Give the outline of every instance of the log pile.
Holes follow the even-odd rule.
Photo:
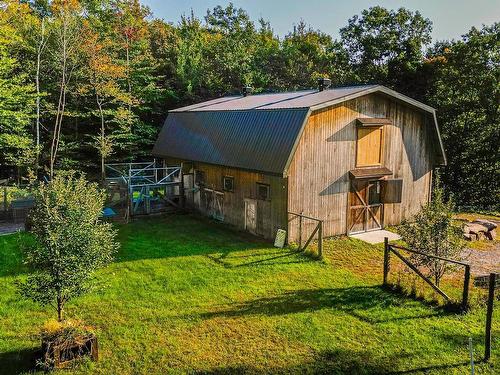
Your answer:
[[[496,232],[497,224],[491,221],[482,219],[477,219],[473,221],[464,224],[463,228],[464,234],[464,238],[471,241],[480,240],[484,238],[490,240],[494,240],[496,237]]]

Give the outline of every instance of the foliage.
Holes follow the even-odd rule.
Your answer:
[[[66,172],[58,175],[51,181],[34,189],[35,206],[30,215],[32,230],[36,241],[25,248],[25,263],[32,272],[20,286],[21,294],[43,305],[50,304],[57,309],[59,321],[61,320],[64,306],[67,301],[88,291],[93,285],[92,281],[96,270],[111,262],[113,254],[117,247],[114,240],[115,234],[110,224],[99,221],[105,199],[105,193],[98,188],[96,184],[88,183],[83,176],[78,176],[73,172]]]
[[[348,25],[340,30],[341,39],[349,55],[349,59],[357,75],[362,82],[384,83],[404,92],[411,92],[412,76],[420,65],[422,60],[423,47],[429,44],[431,40],[432,22],[428,19],[423,17],[418,11],[412,12],[402,7],[396,11],[377,6],[361,12],[361,18],[357,15],[348,20]]]
[[[22,70],[22,65],[16,55],[15,51],[23,48],[23,41],[20,34],[19,25],[15,23],[16,18],[27,11],[27,7],[20,5],[15,2],[8,2],[7,8],[0,11],[0,151],[0,164],[7,164],[21,166],[31,164],[32,160],[26,157],[33,146],[32,138],[29,129],[31,120],[33,116],[33,109],[35,100],[34,87],[29,81],[28,74]]]
[[[410,249],[436,256],[453,259],[459,259],[465,246],[462,230],[454,223],[453,212],[453,203],[450,198],[447,202],[444,197],[444,192],[439,183],[439,178],[436,178],[432,199],[429,203],[425,204],[419,212],[409,221],[405,220],[397,230]],[[437,286],[446,272],[450,270],[450,266],[448,263],[435,259],[430,258],[424,255],[412,254],[411,258],[416,265],[425,267],[428,271],[429,275],[433,277]]]
[[[392,10],[377,6],[365,10],[349,19],[337,39],[300,21],[283,37],[277,36],[266,19],[253,20],[245,10],[231,3],[209,9],[203,18],[190,12],[173,25],[155,17],[139,0],[78,0],[36,1],[3,0],[0,18],[0,111],[5,111],[0,118],[0,166],[39,164],[47,170],[69,168],[83,170],[93,177],[102,172],[102,162],[150,160],[152,147],[170,109],[228,94],[239,93],[243,85],[251,85],[256,93],[315,88],[317,77],[327,76],[335,86],[375,83],[386,85],[436,108],[445,149],[448,154],[448,166],[442,171],[446,193],[455,192],[461,205],[496,210],[500,196],[498,112],[499,26],[494,24],[479,30],[473,28],[460,40],[431,42],[432,22],[419,12],[403,8]]]
[[[437,44],[428,54],[425,66],[430,82],[427,96],[429,103],[438,109],[437,113],[448,158],[448,165],[444,170],[443,181],[447,192],[453,192],[461,206],[473,206],[486,208],[490,211],[500,210],[500,102],[500,22],[490,26],[485,26],[480,30],[473,28],[461,40]]]

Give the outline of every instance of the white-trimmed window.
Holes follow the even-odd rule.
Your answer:
[[[258,199],[263,200],[270,200],[270,185],[261,183],[257,183],[257,195]]]
[[[234,192],[234,177],[230,176],[224,176],[223,179],[223,190],[229,192]]]

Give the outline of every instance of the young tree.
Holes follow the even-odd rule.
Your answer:
[[[51,10],[54,18],[53,25],[54,34],[51,52],[54,59],[55,68],[59,75],[58,94],[58,101],[56,110],[50,150],[50,154],[49,169],[51,178],[54,175],[55,165],[60,145],[62,124],[66,108],[68,88],[72,78],[75,69],[79,63],[79,48],[81,44],[82,31],[81,7],[78,0],[54,0],[51,5]]]
[[[426,254],[454,259],[460,258],[462,252],[465,246],[462,230],[453,223],[453,204],[451,200],[446,201],[438,178],[436,178],[432,201],[423,206],[421,211],[414,216],[410,221],[403,221],[398,231],[404,241],[408,244],[409,248]],[[429,275],[433,277],[438,287],[441,279],[450,267],[448,263],[421,255],[414,254],[410,257],[417,265],[422,266],[428,270]]]
[[[83,176],[77,176],[74,171],[57,174],[48,184],[42,184],[34,190],[35,206],[30,215],[35,242],[25,246],[24,261],[32,271],[24,282],[19,283],[20,291],[22,295],[44,305],[49,304],[56,308],[59,322],[63,319],[64,306],[70,299],[86,292],[95,285],[94,281],[95,271],[112,261],[112,256],[118,246],[115,240],[115,233],[110,224],[99,221],[106,197],[105,192],[99,189],[96,183],[88,183]]]
[[[97,106],[97,111],[100,121],[100,136],[94,137],[96,150],[100,153],[101,159],[101,173],[103,181],[105,177],[105,159],[110,156],[113,150],[113,135],[108,134],[106,125],[107,123],[107,117],[116,117],[117,111],[123,105],[131,104],[132,99],[128,93],[121,89],[119,80],[125,77],[125,68],[122,66],[113,62],[113,57],[110,53],[110,40],[105,40],[101,41],[98,34],[89,31],[88,35],[84,44],[84,50],[86,57],[86,67],[88,82],[79,91],[84,94],[90,91],[95,98],[95,102]]]
[[[134,59],[141,57],[140,51],[144,52],[145,43],[147,34],[147,23],[145,19],[150,15],[150,10],[146,7],[142,6],[138,0],[114,0],[113,4],[114,8],[115,34],[120,42],[122,48],[125,53],[125,60],[127,88],[128,93],[132,96],[133,85],[132,80]]]

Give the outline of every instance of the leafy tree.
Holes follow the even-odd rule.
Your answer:
[[[2,9],[0,16],[0,151],[0,165],[14,165],[18,166],[29,165],[33,161],[26,157],[32,154],[33,143],[30,131],[30,124],[34,114],[35,98],[35,88],[30,82],[27,73],[22,70],[22,65],[16,56],[15,52],[23,41],[15,22],[17,18],[26,15],[28,8],[13,1],[1,3]]]
[[[56,0],[51,3],[51,12],[53,16],[53,37],[49,45],[51,54],[54,58],[53,64],[54,68],[58,75],[58,80],[56,92],[58,97],[51,142],[50,151],[49,170],[51,178],[54,174],[57,158],[61,143],[62,126],[64,117],[67,112],[67,97],[71,81],[80,62],[80,48],[83,36],[82,31],[82,9],[78,0]]]
[[[283,40],[282,53],[284,59],[285,70],[281,73],[285,78],[284,86],[290,89],[298,89],[308,87],[317,87],[317,79],[321,77],[327,77],[331,79],[333,85],[338,85],[347,81],[350,74],[347,58],[345,51],[339,43],[333,41],[332,37],[320,31],[316,31],[307,26],[302,20]]]
[[[418,12],[411,12],[403,7],[396,11],[377,6],[361,11],[361,16],[356,15],[348,20],[348,25],[340,30],[341,40],[349,55],[350,61],[360,81],[386,84],[406,93],[411,93],[416,71],[422,62],[423,54],[423,48],[431,42],[432,23],[429,19],[425,18]]]
[[[95,146],[101,157],[101,173],[103,181],[105,177],[105,160],[113,153],[113,147],[114,137],[124,133],[128,133],[127,127],[123,128],[114,129],[115,134],[108,134],[107,118],[112,117],[117,118],[126,111],[126,105],[132,102],[131,95],[122,90],[119,84],[119,80],[125,77],[125,68],[113,62],[113,57],[109,52],[110,40],[99,41],[99,34],[90,32],[84,43],[84,49],[87,58],[86,65],[88,83],[82,86],[79,92],[84,93],[91,92],[94,97],[97,108],[97,114],[100,120],[100,135],[94,136]],[[119,121],[118,124],[124,123]]]
[[[236,8],[230,2],[227,7],[216,6],[212,11],[208,10],[205,19],[207,30],[204,49],[204,59],[207,70],[212,73],[205,76],[204,83],[212,93],[219,95],[236,91],[240,91],[241,87],[253,84],[252,57],[256,48],[257,33],[254,24],[250,19],[248,13],[241,8]]]
[[[499,209],[500,188],[500,88],[499,84],[500,70],[500,22],[479,30],[473,27],[461,40],[437,44],[428,54],[423,72],[428,78],[426,102],[438,109],[437,113],[448,158],[448,165],[444,170],[443,181],[447,192],[453,192],[461,205],[487,207],[493,210]]]
[[[176,65],[176,69],[177,85],[180,91],[184,93],[185,100],[191,102],[198,100],[198,97],[204,97],[203,88],[204,73],[203,60],[203,47],[206,34],[199,19],[195,17],[193,11],[190,16],[182,16],[178,27],[179,43]]]
[[[408,244],[409,248],[423,253],[441,257],[455,259],[460,258],[465,245],[462,238],[463,234],[461,229],[453,223],[453,204],[451,200],[445,200],[444,195],[444,191],[440,185],[439,178],[436,178],[432,200],[421,208],[423,209],[418,213],[409,221],[404,221],[398,230],[404,241]],[[429,275],[433,277],[437,286],[439,286],[441,278],[449,269],[449,264],[439,260],[416,254],[412,254],[411,257],[415,264],[422,266],[428,270]]]
[[[24,296],[43,305],[49,304],[56,308],[59,322],[63,319],[64,306],[71,299],[88,291],[95,285],[94,278],[96,270],[111,262],[113,254],[118,246],[114,239],[116,234],[109,223],[99,222],[106,196],[105,192],[99,189],[95,183],[88,183],[83,176],[78,176],[73,172],[65,172],[55,176],[48,184],[43,183],[34,190],[35,206],[30,215],[35,241],[26,246],[24,257],[25,262],[32,271],[24,282],[19,283],[20,292]]]

